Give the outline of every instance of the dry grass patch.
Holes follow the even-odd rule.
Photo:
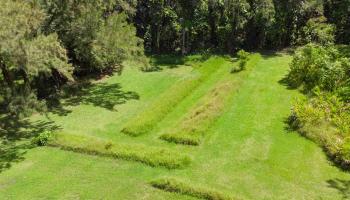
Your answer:
[[[163,148],[154,147],[150,147],[142,145],[130,144],[118,144],[113,142],[92,137],[78,135],[64,134],[56,134],[53,138],[48,144],[49,146],[58,147],[62,149],[76,152],[94,155],[103,156],[134,161],[140,162],[148,165],[154,167],[164,167],[170,169],[182,168],[186,166],[190,163],[190,158],[186,155]]]
[[[219,117],[223,110],[227,101],[230,97],[232,92],[235,87],[231,81],[226,81],[221,83],[213,89],[203,98],[204,100],[188,114],[175,126],[171,130],[164,134],[159,137],[162,139],[171,142],[188,145],[199,145],[202,137],[209,128],[212,123]]]

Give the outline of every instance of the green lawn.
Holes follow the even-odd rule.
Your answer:
[[[246,70],[232,75],[229,70],[235,65],[228,57],[216,56],[206,57],[194,56],[171,63],[157,63],[164,67],[162,71],[143,73],[131,64],[121,76],[114,76],[98,81],[81,95],[63,100],[63,107],[46,116],[36,115],[31,118],[32,123],[37,124],[33,129],[41,129],[41,125],[58,127],[57,132],[90,138],[82,147],[88,143],[93,146],[94,138],[113,142],[117,145],[128,144],[127,148],[137,147],[146,152],[142,159],[148,160],[147,151],[167,152],[175,151],[190,158],[190,164],[183,168],[169,169],[131,159],[125,161],[125,157],[112,158],[68,151],[53,147],[44,147],[28,149],[19,145],[9,149],[15,152],[6,154],[19,159],[0,158],[0,167],[5,165],[0,172],[0,199],[165,199],[194,199],[213,195],[243,199],[326,199],[333,200],[350,198],[350,175],[333,166],[318,146],[294,132],[289,131],[284,121],[288,117],[293,99],[299,95],[297,91],[289,90],[279,82],[288,71],[288,65],[291,60],[291,56],[280,54],[263,55],[253,54]],[[200,79],[200,84],[189,87],[192,92],[183,92],[182,98],[175,98],[171,105],[159,118],[158,123],[152,125],[152,129],[137,137],[132,137],[121,132],[125,125],[131,123],[143,113],[151,113],[155,105],[164,106],[170,105],[167,100],[159,100],[162,95],[171,98],[171,90],[180,84],[186,84],[186,79]],[[164,133],[175,133],[185,122],[186,131],[191,127],[201,130],[199,146],[194,146],[172,143],[159,139]],[[210,94],[224,82],[231,85],[230,89],[218,103],[225,107],[215,109],[209,108],[213,101],[219,101]],[[194,117],[199,108],[206,119]],[[121,148],[115,151],[131,156]],[[170,184],[163,180],[176,180]],[[161,157],[166,163],[168,158]],[[161,183],[167,183],[164,188]],[[131,149],[134,154],[139,154]]]

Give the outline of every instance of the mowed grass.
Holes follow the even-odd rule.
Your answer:
[[[163,148],[152,147],[143,145],[129,144],[121,144],[113,142],[108,140],[104,140],[97,138],[89,136],[76,135],[68,134],[56,133],[50,141],[48,145],[54,147],[58,147],[65,150],[94,155],[114,158],[118,159],[122,159],[139,162],[149,165],[153,167],[164,167],[170,169],[184,168],[189,165],[190,161],[189,157],[180,153]]]
[[[290,199],[327,199],[332,200],[349,199],[349,190],[350,175],[331,165],[320,147],[295,133],[288,130],[284,121],[289,115],[293,99],[299,92],[290,90],[278,83],[288,71],[288,64],[291,59],[288,55],[271,54],[263,56],[253,67],[236,74],[230,74],[230,62],[218,55],[213,63],[220,68],[192,91],[155,125],[149,133],[139,137],[130,137],[120,132],[127,123],[157,101],[159,97],[187,77],[198,77],[200,67],[179,66],[157,72],[143,73],[129,66],[122,76],[115,76],[98,81],[98,85],[102,84],[108,88],[115,85],[120,85],[118,90],[101,90],[108,94],[105,99],[99,93],[91,92],[75,105],[68,102],[63,107],[67,112],[50,113],[47,118],[38,115],[30,118],[34,121],[47,121],[59,127],[59,132],[73,134],[66,137],[82,136],[90,138],[67,146],[88,148],[108,149],[121,145],[138,155],[145,155],[142,151],[157,151],[173,152],[177,155],[190,155],[191,163],[182,168],[170,170],[166,167],[151,167],[139,160],[132,160],[79,153],[48,147],[34,148],[19,156],[9,169],[0,172],[0,199],[153,199],[188,199],[209,198],[213,195],[242,199],[267,199],[271,200]],[[160,135],[177,126],[198,107],[211,99],[210,92],[225,82],[227,77],[235,79],[243,75],[245,76],[229,99],[225,100],[225,106],[210,124],[201,138],[201,146],[194,147],[165,142],[159,139]],[[114,93],[123,94],[136,93],[140,99],[131,99],[121,103],[106,107],[106,103],[99,105],[97,100],[102,98],[103,102],[111,102],[115,98]],[[168,159],[168,156],[160,158]]]
[[[199,145],[201,142],[202,137],[203,137],[210,127],[220,115],[225,107],[227,102],[234,93],[240,86],[246,77],[247,74],[249,74],[249,70],[255,66],[262,57],[258,54],[252,54],[247,65],[248,70],[240,73],[241,74],[231,75],[227,73],[222,76],[220,81],[215,84],[214,88],[209,91],[205,96],[200,99],[198,104],[188,112],[182,120],[174,125],[170,130],[160,136],[160,140],[161,139],[171,142],[187,145]]]

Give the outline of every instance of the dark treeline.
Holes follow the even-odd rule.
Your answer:
[[[62,86],[79,78],[86,75],[98,75],[115,72],[121,72],[123,68],[122,62],[130,58],[140,60],[144,65],[148,65],[144,52],[153,54],[168,53],[184,54],[208,50],[229,53],[233,53],[242,48],[250,50],[261,49],[277,49],[294,45],[300,45],[312,42],[323,44],[329,44],[334,42],[348,44],[350,40],[350,0],[138,0],[0,0],[0,107],[3,112],[13,115],[22,115],[26,111],[39,110],[44,107],[45,102],[40,100],[51,98],[61,91]]]
[[[274,49],[303,44],[310,42],[331,42],[335,33],[337,42],[344,43],[349,43],[350,24],[350,1],[345,0],[235,0],[145,0],[137,2],[136,13],[134,20],[138,36],[145,40],[145,50],[152,53],[170,53],[179,52],[186,53],[210,48],[216,50],[227,52],[233,52],[240,48],[251,49]]]

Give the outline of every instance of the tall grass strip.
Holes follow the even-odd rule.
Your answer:
[[[236,74],[236,78],[229,77],[220,82],[206,95],[202,99],[184,118],[169,130],[165,133],[160,136],[160,139],[170,142],[187,145],[199,145],[201,142],[201,140],[212,124],[216,121],[223,111],[227,102],[228,102],[235,90],[239,88],[245,77],[244,73],[247,74],[247,72],[243,72],[240,74]],[[254,54],[253,55],[249,63],[248,63],[250,67],[256,64],[257,60],[261,57]]]
[[[81,153],[127,160],[140,162],[153,167],[162,167],[170,169],[182,168],[186,166],[190,163],[190,158],[186,155],[163,148],[146,146],[133,144],[120,144],[109,141],[91,137],[78,135],[66,134],[59,133],[54,135],[53,139],[49,141],[48,145],[61,148],[61,149]]]
[[[153,187],[169,192],[177,193],[194,197],[202,199],[213,200],[232,200],[236,199],[232,197],[225,193],[205,187],[194,185],[172,178],[164,178],[156,180],[155,180],[150,183]]]
[[[182,80],[178,82],[161,95],[158,99],[145,110],[129,121],[122,130],[122,132],[128,135],[133,136],[138,136],[146,133],[152,130],[153,127],[160,121],[170,112],[175,108],[178,103],[179,103],[203,82],[215,72],[224,61],[225,60],[215,58],[207,60],[199,69],[200,73],[201,72],[199,77],[193,77]],[[218,64],[218,60],[220,61]]]

